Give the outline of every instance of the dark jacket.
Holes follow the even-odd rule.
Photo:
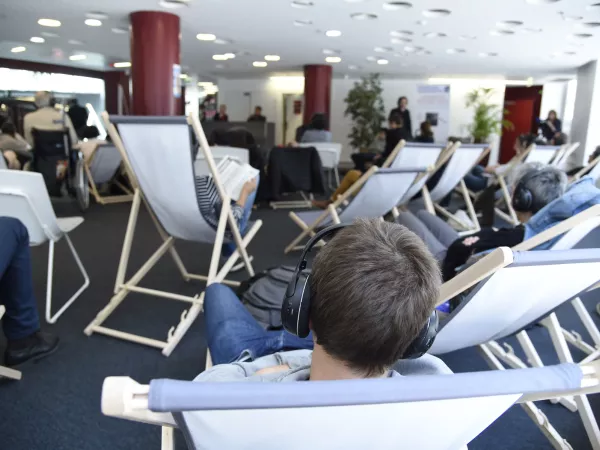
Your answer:
[[[408,140],[409,138],[404,128],[397,128],[395,129],[389,128],[386,133],[386,139],[385,148],[379,160],[383,163],[392,152],[398,144],[402,139]]]
[[[415,142],[424,143],[434,143],[434,137],[433,135],[427,136],[422,135],[418,135],[415,139]]]
[[[553,139],[556,133],[561,133],[562,131],[562,124],[560,119],[557,119],[551,123],[554,126],[555,130],[554,132],[551,127],[548,124],[548,120],[544,121],[541,125],[542,132],[544,137],[549,141]]]
[[[314,147],[298,148],[276,148],[270,152],[268,170],[268,183],[271,190],[270,194],[271,198],[278,200],[283,192],[304,192],[318,194],[324,194],[325,190],[323,170],[320,158],[317,151]]]
[[[214,117],[213,121],[222,121],[227,122],[229,121],[228,116],[227,114],[223,115],[220,115],[218,112]]]
[[[389,118],[393,115],[397,114],[401,116],[403,120],[403,128],[406,132],[407,140],[412,140],[412,124],[411,120],[410,111],[406,108],[403,112],[398,108],[394,108],[390,113]]]
[[[266,122],[266,117],[262,115],[260,115],[252,114],[252,115],[248,117],[247,121],[250,122],[255,122],[253,121],[260,122]]]
[[[72,123],[75,130],[79,132],[82,128],[86,126],[88,117],[88,112],[86,108],[81,106],[77,104],[70,107],[68,113],[70,119]]]

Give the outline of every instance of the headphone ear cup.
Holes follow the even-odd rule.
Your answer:
[[[418,335],[409,346],[403,354],[402,359],[414,359],[419,358],[425,354],[432,346],[438,331],[439,320],[437,310],[434,310],[421,330]]]
[[[294,289],[288,289],[289,295],[287,293],[282,306],[281,315],[282,324],[286,331],[299,337],[303,338],[307,337],[310,331],[309,325],[310,305],[310,286],[309,282],[310,276],[310,271],[302,271],[289,282],[294,285]]]
[[[519,183],[514,192],[512,200],[512,205],[515,210],[521,212],[527,212],[532,210],[533,197],[529,189],[524,188],[522,183]]]

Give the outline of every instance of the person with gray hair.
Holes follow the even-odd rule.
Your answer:
[[[47,91],[37,91],[34,97],[34,100],[38,110],[25,115],[23,124],[25,140],[34,148],[33,130],[55,131],[67,129],[71,140],[71,144],[73,147],[77,146],[78,138],[70,118],[67,114],[55,108],[51,105],[52,97],[51,93]]]
[[[538,163],[528,163],[521,166],[515,173],[511,180],[512,192],[512,203],[520,222],[520,226],[496,229],[492,228],[484,228],[478,232],[462,238],[453,228],[441,219],[424,210],[419,211],[414,215],[409,211],[401,212],[396,222],[405,226],[422,238],[441,266],[443,275],[445,281],[453,278],[456,273],[457,268],[465,264],[472,255],[503,246],[512,247],[522,242],[525,238],[525,225],[532,217],[546,206],[563,195],[567,185],[567,177],[562,171],[552,166],[544,166]]]

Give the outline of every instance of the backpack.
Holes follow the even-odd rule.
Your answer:
[[[294,266],[280,266],[271,268],[259,273],[242,283],[237,292],[238,296],[247,309],[263,328],[270,330],[275,330],[282,329],[281,314],[281,309],[286,289],[293,276],[295,268]]]

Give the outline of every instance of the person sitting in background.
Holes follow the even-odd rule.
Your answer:
[[[27,228],[17,219],[9,217],[0,217],[0,294],[0,303],[4,305],[6,310],[2,320],[4,333],[8,342],[5,354],[5,365],[10,366],[16,366],[31,360],[39,359],[52,353],[58,348],[59,338],[49,333],[40,331],[40,324],[35,296],[33,290],[31,260]]]
[[[85,136],[83,135],[85,127],[87,126],[87,122],[89,114],[87,108],[79,105],[78,100],[75,98],[69,101],[69,107],[68,114],[75,129],[77,133],[79,138],[83,139]]]
[[[9,168],[17,170],[21,168],[26,162],[31,160],[33,156],[31,152],[29,144],[16,132],[16,128],[12,122],[7,121],[0,127],[0,149],[6,161]]]
[[[432,129],[431,123],[428,121],[423,121],[420,126],[420,134],[416,137],[415,141],[422,143],[434,143],[434,135]]]
[[[254,112],[254,114],[249,116],[247,120],[249,122],[266,122],[266,117],[262,115],[262,107],[260,106],[256,106]]]
[[[549,111],[547,119],[543,122],[541,124],[542,133],[545,139],[549,142],[553,140],[556,136],[562,132],[562,125],[561,120],[557,118],[557,114],[555,110]],[[558,145],[563,145],[561,144],[555,144]]]
[[[401,360],[428,323],[439,295],[440,273],[435,260],[419,238],[404,227],[374,219],[360,219],[336,233],[315,257],[310,278],[309,336],[303,339],[284,331],[265,331],[250,314],[232,290],[221,284],[212,284],[205,289],[204,314],[206,338],[214,366],[197,376],[194,381],[203,382],[226,381],[256,381],[275,382],[355,379],[441,373],[451,373],[447,366],[436,357],[429,355],[413,360]]]
[[[548,145],[560,146],[564,145],[568,143],[568,136],[564,133],[560,132],[555,134],[553,138],[548,142]]]
[[[34,148],[33,129],[53,131],[57,131],[67,129],[73,147],[78,146],[78,137],[69,116],[62,111],[60,111],[52,106],[53,100],[51,94],[47,91],[40,91],[35,94],[35,103],[39,109],[24,116],[24,135],[26,141]],[[32,150],[35,152],[35,148]]]
[[[600,157],[600,146],[597,146],[595,150],[589,155],[588,160],[588,165],[593,163],[596,159]],[[582,166],[578,166],[566,172],[569,177],[573,177],[574,176],[582,170],[585,168]]]
[[[372,146],[371,147],[372,152],[378,154],[378,153],[382,153],[385,151],[386,143],[386,138],[388,129],[386,128],[381,128],[377,134],[374,142]]]
[[[403,127],[405,134],[407,140],[412,140],[412,123],[411,119],[410,112],[407,108],[408,104],[408,99],[404,95],[398,99],[397,108],[392,109],[389,116],[388,120],[393,116],[400,115],[402,119]]]
[[[521,223],[519,226],[496,229],[489,227],[463,238],[446,222],[424,210],[419,211],[414,215],[407,211],[401,212],[396,222],[406,227],[421,237],[440,264],[445,282],[454,277],[457,268],[465,264],[471,255],[503,246],[512,247],[533,236],[531,231],[526,232],[527,224],[531,218],[552,202],[564,195],[567,182],[566,175],[557,168],[536,163],[528,163],[519,168],[515,176],[512,202]],[[580,193],[574,192],[564,198],[564,202],[569,205],[570,211],[580,207],[584,198]],[[556,217],[546,225],[537,230],[536,234],[556,223]],[[531,201],[526,201],[522,194],[527,191]]]
[[[322,113],[317,113],[312,116],[310,124],[308,129],[303,132],[300,142],[303,143],[313,143],[332,142],[332,135],[330,131],[326,131],[328,127],[326,115]]]
[[[227,113],[227,107],[224,103],[219,106],[219,112],[215,115],[213,120],[216,121],[221,121],[228,122],[229,120]]]

